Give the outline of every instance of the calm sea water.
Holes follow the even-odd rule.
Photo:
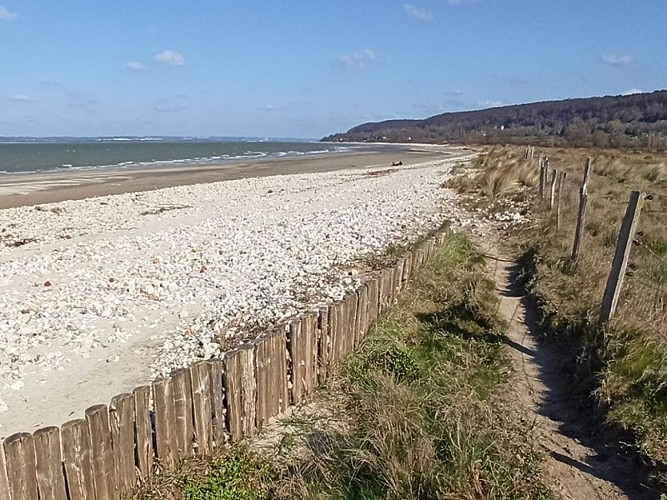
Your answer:
[[[233,140],[142,139],[93,139],[41,140],[0,141],[0,174],[117,167],[131,168],[141,166],[208,164],[222,162],[234,159],[249,159],[309,155],[349,151],[358,146],[348,146],[309,142]]]

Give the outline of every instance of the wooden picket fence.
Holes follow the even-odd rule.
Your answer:
[[[373,322],[392,303],[406,282],[431,255],[436,245],[443,241],[445,234],[437,234],[402,256],[393,267],[385,269],[340,300],[319,311],[308,313],[252,341],[224,354],[221,359],[197,362],[188,368],[175,371],[168,377],[114,397],[109,405],[99,404],[86,409],[84,418],[72,420],[59,427],[46,427],[32,433],[17,433],[7,438],[0,448],[0,500],[119,500],[129,495],[139,482],[148,478],[160,467],[172,467],[182,459],[196,455],[210,455],[215,449],[253,434],[291,406],[301,403],[318,384],[326,380],[334,367],[363,340]]]

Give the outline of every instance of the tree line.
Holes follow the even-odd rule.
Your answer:
[[[444,113],[420,120],[411,119],[386,121],[362,124],[342,133],[338,133],[325,137],[322,141],[349,142],[409,142],[430,143],[453,142],[472,144],[536,144],[544,146],[561,146],[615,148],[640,148],[655,151],[667,150],[667,90],[621,96],[611,96],[548,101],[471,111]]]

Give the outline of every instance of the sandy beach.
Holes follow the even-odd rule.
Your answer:
[[[199,358],[208,359],[277,322],[340,297],[360,281],[353,264],[360,258],[382,252],[389,244],[403,244],[457,216],[450,192],[440,187],[454,163],[473,156],[469,150],[441,147],[395,153],[340,154],[317,157],[234,163],[230,165],[21,175],[0,178],[0,293],[0,307],[5,312],[0,320],[0,439],[19,431],[30,431],[81,416],[86,406],[109,402],[110,398]]]

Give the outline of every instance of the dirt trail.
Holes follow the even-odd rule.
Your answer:
[[[576,408],[568,393],[568,378],[565,353],[554,343],[540,338],[533,312],[522,287],[516,284],[516,268],[514,262],[501,258],[490,260],[498,293],[500,297],[499,312],[509,325],[507,342],[515,370],[515,378],[513,382],[514,400],[521,415],[522,422],[533,427],[533,435],[536,441],[546,452],[545,476],[549,485],[565,499],[626,499],[639,500],[660,498],[659,494],[645,486],[646,473],[637,462],[632,453],[625,453],[617,446],[611,445],[590,433],[591,426],[586,415]]]

